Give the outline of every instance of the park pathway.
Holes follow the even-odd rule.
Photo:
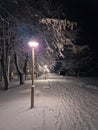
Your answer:
[[[29,79],[24,86],[15,85],[15,87],[11,87],[8,91],[4,91],[0,92],[0,130],[98,130],[98,90],[97,86],[89,85],[88,84],[83,82],[82,80],[80,81],[74,78],[69,77],[65,77],[53,74],[49,74],[49,78],[45,80],[43,76],[35,80],[35,99],[34,108],[30,110],[30,92],[31,82]]]

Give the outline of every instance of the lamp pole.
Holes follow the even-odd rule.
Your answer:
[[[32,47],[32,80],[31,93],[31,110],[34,106],[34,87],[35,89],[34,80],[34,48],[38,46],[38,43],[33,41],[31,41],[30,43],[29,41],[29,46]]]
[[[34,86],[35,88],[34,83],[34,47],[32,47],[32,80],[31,93],[31,108],[35,107],[34,106]]]

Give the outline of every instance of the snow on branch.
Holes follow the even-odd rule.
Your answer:
[[[58,49],[60,55],[62,55],[62,54],[61,50],[62,51],[64,50],[64,46],[67,45],[73,45],[72,39],[73,40],[76,36],[76,32],[72,32],[77,28],[77,23],[75,22],[70,22],[69,20],[65,19],[66,20],[54,19],[48,18],[44,18],[42,19],[38,22],[47,26],[47,31],[45,31],[47,41],[51,41],[51,45],[55,47],[54,48]]]
[[[50,25],[48,24],[52,25],[53,28],[57,27],[58,30],[66,30],[66,28],[68,28],[72,30],[77,27],[77,23],[75,22],[70,22],[69,20],[65,19],[66,20],[52,19],[48,18],[44,18],[40,20],[40,24],[41,23],[48,25]]]

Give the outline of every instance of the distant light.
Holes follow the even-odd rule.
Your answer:
[[[31,41],[28,43],[30,47],[37,47],[38,45],[38,43],[34,41]]]
[[[47,65],[44,65],[44,68],[47,68]]]
[[[27,72],[29,73],[30,71],[28,68]]]

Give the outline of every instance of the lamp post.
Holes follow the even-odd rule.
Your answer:
[[[30,47],[32,47],[32,80],[31,93],[31,108],[35,107],[34,106],[34,86],[35,88],[34,81],[34,48],[38,46],[38,43],[33,41],[30,41],[29,44]]]

